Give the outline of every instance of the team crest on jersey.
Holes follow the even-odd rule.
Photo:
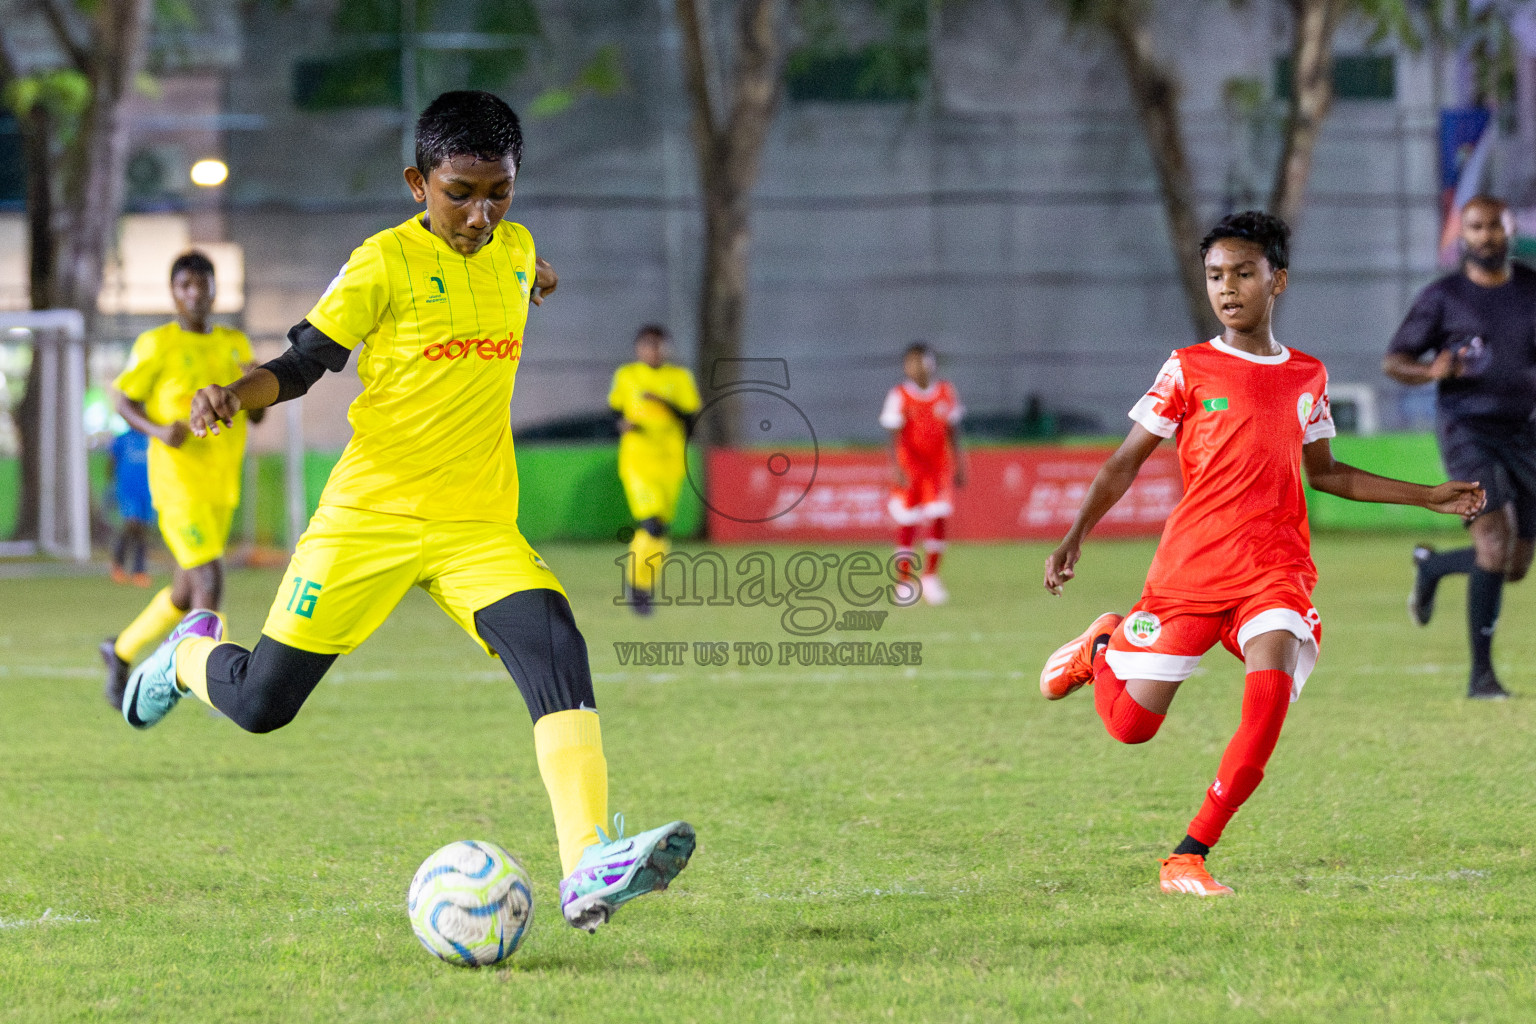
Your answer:
[[[342,281],[346,271],[346,265],[343,265],[335,276],[330,282],[321,296],[321,302],[331,294]]]
[[[1315,398],[1310,392],[1305,392],[1298,398],[1297,411],[1300,424],[1305,430],[1315,406]]]
[[[1127,618],[1124,622],[1124,632],[1128,641],[1137,647],[1149,647],[1156,643],[1161,631],[1161,621],[1155,614],[1145,611],[1138,611]]]
[[[444,279],[440,276],[432,275],[427,277],[427,282],[425,303],[432,304],[446,301],[446,291]]]
[[[520,269],[516,274],[523,297],[527,299],[530,293],[530,287],[526,273]]]

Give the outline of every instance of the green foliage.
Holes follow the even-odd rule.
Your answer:
[[[1475,73],[1474,102],[1499,106],[1504,117],[1514,108],[1510,102],[1514,98],[1516,48],[1508,20],[1518,13],[1519,0],[1494,0],[1488,3],[1471,3],[1467,0],[1440,0],[1434,8],[1442,13],[1445,42],[1469,56]]]
[[[1466,653],[1461,581],[1446,581],[1436,622],[1415,631],[1402,612],[1411,536],[1318,540],[1323,660],[1290,715],[1263,784],[1236,817],[1210,863],[1239,895],[1223,902],[1159,894],[1155,868],[1196,810],[1240,714],[1242,666],[1218,647],[1184,688],[1154,741],[1130,748],[1106,737],[1087,689],[1057,704],[1039,698],[1034,677],[1044,656],[1099,612],[1135,599],[1153,544],[1091,542],[1065,597],[1045,598],[1036,579],[1048,545],[953,546],[944,563],[953,603],[894,612],[880,631],[825,639],[922,641],[920,669],[693,667],[620,666],[613,641],[783,640],[776,608],[669,608],[643,621],[614,606],[619,544],[540,549],[562,577],[589,646],[602,714],[613,804],[635,829],[683,815],[700,830],[699,854],[669,892],[633,902],[594,937],[564,926],[556,906],[559,866],[526,714],[508,675],[414,587],[378,634],[334,666],[292,725],[268,736],[248,736],[189,698],[160,727],[138,734],[102,705],[94,646],[142,608],[146,593],[87,577],[7,578],[0,647],[3,902],[0,906],[0,1022],[203,1022],[692,1021],[1083,1021],[1188,1024],[1533,1020],[1536,872],[1530,780],[1536,772],[1536,699],[1477,705],[1460,697]],[[420,860],[446,841],[495,839],[524,860],[534,877],[535,920],[525,947],[503,969],[460,971],[429,958],[409,933],[403,891]],[[1496,653],[1512,689],[1536,689],[1536,590],[1509,588]],[[230,572],[225,606],[236,640],[252,642],[282,579],[278,572]]]
[[[599,48],[590,60],[569,84],[545,90],[528,105],[528,112],[532,117],[545,118],[555,116],[566,111],[582,96],[613,97],[628,89],[628,80],[624,70],[622,48],[616,44],[608,44]]]
[[[1248,118],[1256,116],[1262,111],[1267,99],[1264,82],[1258,77],[1240,76],[1227,79],[1223,85],[1223,104],[1234,115],[1241,118]]]
[[[52,115],[61,120],[77,118],[86,110],[90,100],[90,83],[84,74],[74,69],[56,69],[22,77],[9,83],[4,92],[4,102],[16,115],[25,116],[36,106],[41,105]]]
[[[1433,16],[1431,9],[1436,4],[1415,0],[1350,0],[1351,13],[1365,21],[1371,28],[1369,43],[1373,45],[1389,40],[1397,40],[1411,51],[1417,51],[1423,46],[1428,26],[1425,19]]]

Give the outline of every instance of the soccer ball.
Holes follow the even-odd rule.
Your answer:
[[[500,963],[515,952],[531,924],[533,911],[531,881],[522,863],[498,845],[482,840],[462,840],[445,845],[426,859],[415,874],[408,892],[408,910],[413,930],[425,949],[443,960],[459,966],[476,967]]]

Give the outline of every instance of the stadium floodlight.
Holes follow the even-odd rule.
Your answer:
[[[39,367],[39,412],[37,437],[25,439],[38,454],[38,544],[0,545],[0,554],[29,554],[38,550],[84,562],[90,559],[88,474],[84,418],[86,375],[84,318],[78,309],[0,313],[0,328],[11,340],[29,340]]]
[[[190,179],[196,185],[209,188],[219,186],[227,180],[229,171],[224,161],[213,158],[200,159],[193,164],[190,170]]]

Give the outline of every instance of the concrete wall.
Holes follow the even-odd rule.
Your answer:
[[[973,412],[1019,411],[1028,396],[1092,417],[1114,432],[1171,347],[1192,342],[1148,155],[1113,57],[1089,35],[1069,31],[1049,2],[942,4],[933,101],[917,105],[786,104],[767,147],[754,218],[747,354],[788,358],[794,398],[822,438],[879,438],[875,414],[910,339],[930,339]],[[507,85],[506,96],[520,108],[547,86],[568,80],[600,44],[621,44],[631,88],[618,98],[585,98],[560,116],[526,121],[528,148],[511,216],[525,223],[563,276],[560,292],[532,314],[513,416],[520,423],[602,408],[611,367],[627,357],[635,325],[657,319],[673,325],[683,358],[691,358],[700,225],[671,3],[545,3],[544,37],[531,69]],[[246,329],[275,348],[361,238],[412,213],[399,178],[400,115],[388,109],[305,114],[291,104],[292,61],[339,45],[328,36],[329,0],[246,7],[242,56],[225,85],[226,108],[247,126],[225,135],[231,170],[225,225],[246,253]],[[1380,354],[1415,290],[1431,278],[1438,227],[1434,69],[1428,55],[1399,54],[1397,102],[1339,103],[1325,129],[1279,326],[1282,340],[1325,358],[1336,380],[1385,384],[1377,369]],[[1186,131],[1205,218],[1263,199],[1277,146],[1276,107],[1247,119],[1223,107],[1224,83],[1237,76],[1268,82],[1285,37],[1277,3],[1262,0],[1235,11],[1222,4],[1156,5],[1158,43],[1183,72]],[[343,408],[356,383],[336,379],[306,405],[306,430],[313,444],[338,445],[347,437]],[[1350,27],[1342,49],[1364,48],[1363,27]]]

